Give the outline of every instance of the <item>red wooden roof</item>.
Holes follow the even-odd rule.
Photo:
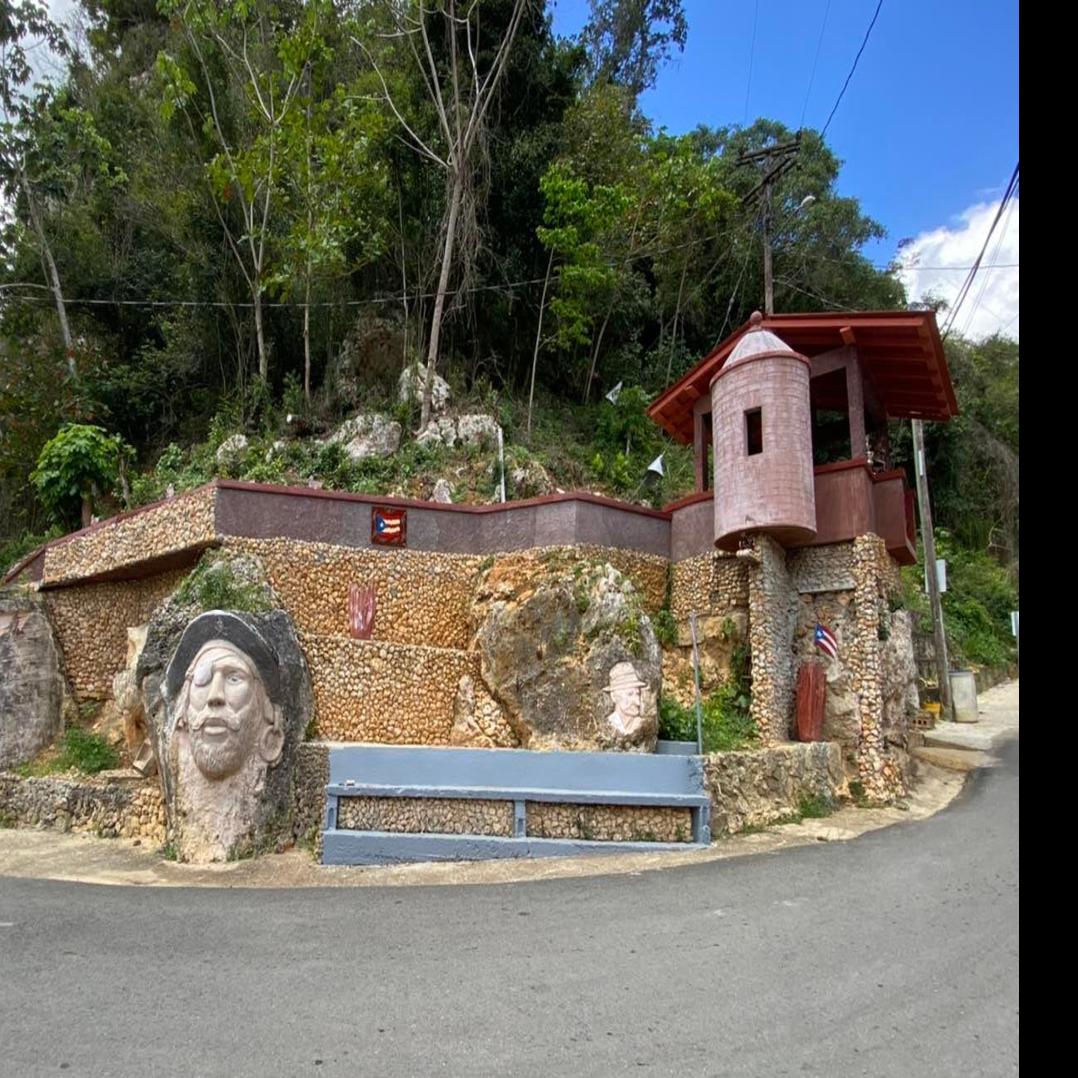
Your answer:
[[[856,347],[864,373],[889,417],[945,421],[958,414],[958,409],[934,312],[916,311],[779,314],[764,317],[761,325],[781,338],[793,350],[809,358],[848,345]],[[751,323],[747,322],[715,347],[705,358],[666,391],[650,407],[647,414],[679,442],[690,444],[693,436],[693,406],[700,397],[709,393],[710,383]]]

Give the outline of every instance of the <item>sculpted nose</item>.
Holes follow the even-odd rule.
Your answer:
[[[222,673],[218,672],[213,675],[210,685],[207,700],[207,704],[211,706],[223,706],[225,702],[224,689],[224,679]]]

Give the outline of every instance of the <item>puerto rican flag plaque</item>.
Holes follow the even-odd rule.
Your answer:
[[[376,545],[383,545],[402,546],[406,545],[406,530],[407,518],[405,509],[378,506],[374,506],[371,512],[371,542]]]

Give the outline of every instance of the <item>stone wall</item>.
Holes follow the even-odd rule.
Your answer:
[[[748,610],[748,567],[744,560],[723,552],[714,552],[692,557],[676,563],[672,566],[671,597],[670,607],[673,617],[678,621],[687,620],[694,609],[699,617],[709,616],[724,617],[734,612]]]
[[[126,666],[129,628],[146,624],[154,610],[181,582],[185,573],[181,570],[135,580],[83,584],[49,590],[43,593],[62,649],[64,667],[72,690],[77,698],[103,700],[111,696],[113,677]]]
[[[749,579],[749,630],[752,677],[752,694],[751,713],[764,745],[777,744],[789,740],[794,703],[793,643],[797,604],[797,595],[787,568],[785,550],[773,539],[766,535],[758,535],[753,541],[754,561],[750,562]]]
[[[855,587],[853,547],[851,543],[839,543],[791,550],[787,557],[787,565],[793,587],[801,595],[824,592],[852,591]]]
[[[324,740],[377,742],[399,744],[449,744],[460,678],[465,675],[478,676],[477,658],[461,650],[356,640],[349,637],[302,633],[301,643],[311,671],[317,736]]]
[[[514,832],[514,802],[506,800],[421,798],[391,798],[358,796],[339,799],[338,829],[409,833],[464,834],[511,837]]]
[[[57,777],[23,778],[9,772],[0,774],[0,819],[13,825],[32,826],[64,832],[89,832],[105,837],[140,838],[156,844],[165,842],[165,811],[160,789],[155,780],[136,780],[110,781],[106,779],[85,777],[75,778]]]
[[[748,827],[764,826],[797,815],[803,798],[818,798],[834,804],[848,793],[840,748],[834,742],[784,744],[759,751],[710,754],[706,759],[705,772],[712,803],[711,829],[714,837],[736,833]]]
[[[472,594],[481,559],[475,556],[399,550],[372,550],[280,539],[226,539],[224,546],[257,556],[262,561],[270,583],[302,633],[349,636],[348,605],[349,584],[375,588],[377,602],[372,639],[400,644],[425,645],[446,648],[466,648],[469,636],[469,616]]]
[[[917,676],[912,635],[912,620],[907,611],[890,609],[900,586],[899,570],[880,537],[867,534],[854,541],[794,552],[790,554],[791,576],[800,584],[794,646],[794,675],[805,661],[819,661],[825,664],[827,689],[823,738],[839,743],[848,774],[862,784],[868,797],[885,801],[904,792],[908,779],[908,761],[905,755],[910,719],[917,711]],[[837,639],[838,657],[831,661],[815,648],[813,636],[817,622],[826,625]]]
[[[326,801],[325,788],[329,780],[329,746],[322,742],[304,742],[297,746],[295,765],[293,771],[293,834],[297,843],[309,850],[318,861],[322,858],[322,833]]]
[[[529,837],[625,842],[692,842],[691,810],[668,807],[536,802],[526,802],[527,833]]]
[[[882,539],[874,535],[864,535],[853,541],[855,587],[853,624],[855,628],[847,661],[851,673],[852,687],[857,696],[860,719],[860,739],[858,751],[859,778],[868,797],[877,800],[887,800],[904,791],[906,786],[905,765],[889,747],[884,709],[882,638],[888,634],[880,629],[889,621],[888,594],[893,578],[889,568],[891,560]]]
[[[48,585],[108,572],[213,542],[216,538],[215,517],[215,489],[202,488],[104,522],[48,547],[44,559],[43,582]]]

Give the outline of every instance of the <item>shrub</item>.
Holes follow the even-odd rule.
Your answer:
[[[61,752],[57,760],[57,770],[65,770],[73,767],[88,774],[93,774],[118,766],[119,760],[117,753],[101,735],[87,731],[79,727],[71,727],[64,733]]]

